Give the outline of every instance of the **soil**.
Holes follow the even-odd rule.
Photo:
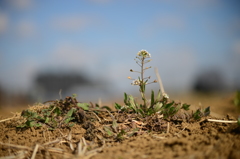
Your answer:
[[[183,99],[187,102],[195,107],[199,106],[200,101],[202,107],[211,106],[211,115],[198,121],[187,121],[183,120],[179,121],[157,121],[154,117],[155,125],[152,119],[147,120],[150,124],[143,125],[147,122],[134,117],[135,120],[128,120],[128,124],[121,124],[121,117],[117,119],[118,126],[129,130],[129,134],[125,134],[113,140],[113,135],[102,132],[105,127],[101,125],[111,125],[112,116],[116,117],[118,115],[114,113],[104,112],[98,115],[99,119],[92,123],[90,121],[85,121],[80,124],[76,124],[70,128],[65,128],[50,130],[46,127],[20,129],[15,127],[23,120],[16,116],[4,122],[2,117],[0,120],[0,158],[34,158],[38,159],[47,158],[51,159],[70,158],[112,159],[134,159],[138,158],[143,159],[190,158],[194,159],[217,158],[226,159],[224,158],[240,159],[240,128],[237,124],[217,122],[210,122],[204,119],[218,119],[231,121],[235,121],[237,117],[240,113],[236,106],[231,103],[232,96],[202,96],[200,99],[195,97]],[[97,119],[95,114],[85,114],[93,117]],[[151,131],[143,128],[151,127]],[[133,128],[140,128],[137,132]],[[129,116],[125,113],[124,117]]]

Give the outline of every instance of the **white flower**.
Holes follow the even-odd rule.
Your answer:
[[[151,56],[152,55],[145,50],[140,50],[142,51],[139,51],[137,55],[140,56],[144,57],[145,58],[150,58]]]
[[[137,80],[132,80],[134,81],[130,84],[133,85],[140,85],[140,83],[139,79],[135,79]]]

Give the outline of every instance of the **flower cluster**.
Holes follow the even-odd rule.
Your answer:
[[[140,80],[138,79],[134,80],[133,81],[131,84],[132,85],[140,85]]]
[[[145,58],[150,58],[151,56],[152,55],[145,50],[140,50],[142,51],[139,51],[137,55],[142,57]]]

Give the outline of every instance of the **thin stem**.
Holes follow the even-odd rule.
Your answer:
[[[140,67],[142,66],[137,62],[139,61],[136,61],[136,62]]]
[[[145,86],[144,81],[144,59],[146,58],[142,57],[141,64],[141,84],[140,85],[141,89],[140,87],[143,103],[144,101],[144,105],[143,105],[145,112],[146,110],[146,103],[145,92],[144,88],[145,90],[144,86],[145,88],[144,84]]]

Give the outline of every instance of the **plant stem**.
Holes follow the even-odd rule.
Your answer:
[[[141,61],[142,59],[141,64],[141,75],[140,90],[141,94],[143,102],[144,102],[143,107],[144,111],[146,111],[146,105],[145,90],[144,75],[144,59],[146,58],[142,57]]]

